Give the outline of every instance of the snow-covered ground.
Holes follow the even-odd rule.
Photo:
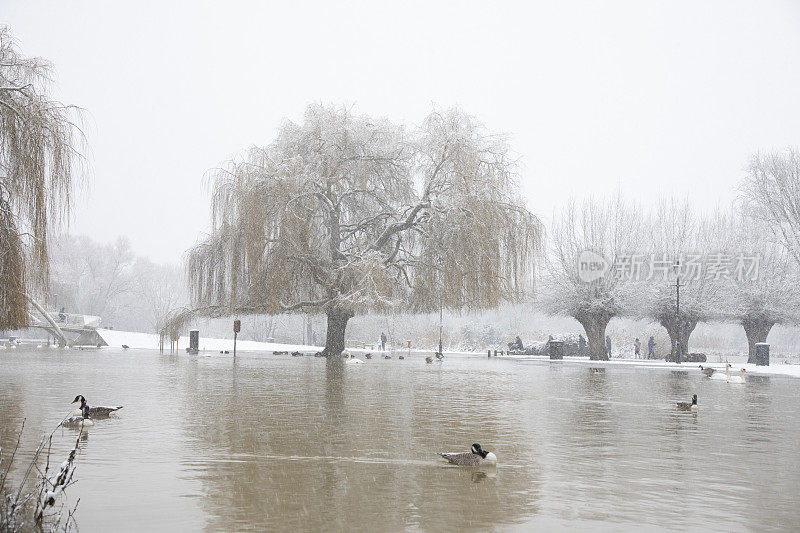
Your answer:
[[[592,366],[626,366],[640,368],[699,371],[699,363],[683,363],[679,365],[661,360],[653,360],[622,358],[613,358],[608,361],[593,361],[586,357],[569,357],[553,363]],[[159,335],[115,330],[97,329],[98,333],[110,347],[121,347],[123,344],[136,349],[159,349]],[[772,357],[771,366],[758,366],[741,362],[732,362],[732,373],[736,374],[743,367],[748,375],[781,375],[800,378],[800,364],[783,364],[783,358]],[[262,352],[272,352],[276,351],[313,353],[323,350],[321,346],[259,342],[246,340],[237,340],[237,351]],[[200,351],[230,351],[234,348],[232,339],[225,339],[200,337]],[[403,355],[408,353],[406,349],[389,349],[385,351],[356,348],[347,348],[352,353],[359,356],[370,351],[378,356],[386,354]],[[549,356],[511,355],[504,355],[497,358],[525,361],[550,361]],[[446,351],[444,355],[486,357],[486,352],[458,352]],[[725,362],[708,362],[701,365],[725,372]],[[180,338],[179,351],[184,351],[188,344],[188,336]],[[427,351],[411,350],[414,355],[429,353]]]
[[[639,368],[651,368],[677,370],[699,371],[699,363],[684,363],[678,364],[661,360],[653,360],[618,358],[613,358],[608,361],[594,361],[586,357],[570,357],[562,360],[554,361],[552,363],[579,364],[596,367],[601,366],[627,366]],[[744,368],[749,375],[781,375],[800,378],[800,364],[786,364],[782,362],[771,361],[770,366],[757,366],[753,364],[732,362],[731,374],[738,374],[740,368]],[[550,361],[549,356],[505,355],[497,358],[521,360],[542,361]],[[704,368],[708,367],[725,372],[725,363],[713,362],[701,363]]]
[[[98,329],[97,332],[110,347],[122,347],[122,345],[137,349],[159,349],[159,335],[137,332],[129,332],[118,330]],[[238,351],[252,351],[261,352],[284,351],[290,352],[294,351],[313,352],[322,351],[322,347],[303,345],[272,343],[243,340],[237,340],[236,347]],[[206,338],[201,336],[199,340],[199,351],[233,351],[233,339]],[[179,338],[178,351],[185,351],[189,344],[189,336]],[[170,348],[167,340],[165,348]]]

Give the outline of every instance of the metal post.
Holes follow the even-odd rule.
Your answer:
[[[680,305],[680,261],[678,260],[676,264],[676,332],[677,346],[675,359],[677,364],[681,364],[681,333],[680,310],[679,303]]]
[[[236,345],[237,335],[241,328],[241,322],[239,319],[235,319],[234,322],[233,328],[234,332],[234,337],[233,356],[235,359],[236,353]]]
[[[439,341],[439,348],[438,353],[443,355],[442,331],[443,333],[443,281],[444,280],[440,279],[440,308]],[[440,268],[440,277],[443,273],[443,259],[439,255],[438,261]]]
[[[443,353],[442,332],[443,331],[442,318],[443,313],[442,306],[442,300],[440,297],[440,309],[439,340],[439,354]]]

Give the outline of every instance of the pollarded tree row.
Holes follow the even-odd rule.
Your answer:
[[[550,234],[547,266],[542,276],[539,299],[548,312],[574,317],[585,328],[592,359],[608,359],[604,339],[606,326],[613,317],[645,319],[662,324],[670,338],[673,357],[679,344],[682,355],[689,353],[689,339],[698,322],[727,321],[742,324],[748,339],[750,359],[754,359],[756,342],[764,342],[773,325],[800,323],[800,300],[798,267],[785,246],[775,242],[768,224],[743,213],[744,209],[738,204],[729,212],[716,211],[702,215],[693,212],[687,202],[663,201],[646,212],[618,197],[606,203],[590,198],[577,207],[573,203],[555,217]],[[587,250],[604,260],[607,268],[602,276],[592,279],[581,273],[581,262],[587,259]],[[679,316],[676,307],[676,277],[681,279]]]

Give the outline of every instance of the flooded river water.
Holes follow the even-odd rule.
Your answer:
[[[704,379],[693,364],[683,371],[608,365],[603,372],[591,372],[588,364],[449,356],[443,363],[425,364],[422,355],[349,366],[340,360],[255,354],[195,356],[133,351],[17,350],[0,353],[0,445],[8,451],[24,418],[28,419],[14,477],[36,446],[39,436],[56,426],[77,394],[85,395],[90,404],[124,404],[117,417],[95,423],[82,445],[70,500],[81,498],[76,517],[81,531],[201,530],[224,531],[252,529],[393,531],[402,530],[518,530],[567,528],[590,531],[651,528],[732,531],[788,530],[800,527],[800,379],[752,376],[741,386]],[[445,466],[435,451],[467,451],[474,441],[498,455],[498,467],[474,469]],[[54,454],[59,463],[76,438],[74,430],[57,431]],[[699,396],[699,414],[677,412],[674,403],[695,393]]]

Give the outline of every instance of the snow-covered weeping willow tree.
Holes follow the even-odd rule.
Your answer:
[[[587,336],[590,358],[596,360],[608,360],[605,339],[606,328],[611,319],[631,312],[630,300],[636,288],[636,280],[619,274],[618,266],[641,249],[641,219],[636,208],[626,203],[621,196],[617,195],[607,202],[592,198],[586,199],[578,206],[572,201],[555,215],[551,225],[547,265],[541,284],[542,290],[541,303],[546,311],[553,314],[572,316],[583,326]],[[587,261],[601,263],[605,266],[603,274],[595,279],[585,276],[590,272],[580,270]]]
[[[250,313],[323,312],[327,317],[326,355],[338,355],[344,348],[346,323],[354,314],[400,308],[422,312],[438,309],[441,301],[446,309],[474,309],[494,307],[504,300],[520,300],[532,287],[536,260],[544,235],[539,219],[526,209],[518,193],[514,162],[503,137],[489,134],[476,120],[457,109],[431,113],[419,127],[410,131],[382,119],[355,115],[347,109],[311,104],[300,124],[285,122],[274,141],[265,147],[255,147],[213,174],[212,229],[209,236],[187,254],[187,270],[194,309],[182,318],[200,314],[215,316]]]
[[[75,178],[82,173],[84,161],[82,154],[83,136],[77,124],[81,114],[74,108],[49,99],[48,89],[52,80],[50,63],[40,58],[25,58],[19,51],[8,27],[0,26],[0,330],[22,328],[28,324],[28,304],[26,293],[46,293],[49,270],[48,249],[48,230],[68,212]]]

